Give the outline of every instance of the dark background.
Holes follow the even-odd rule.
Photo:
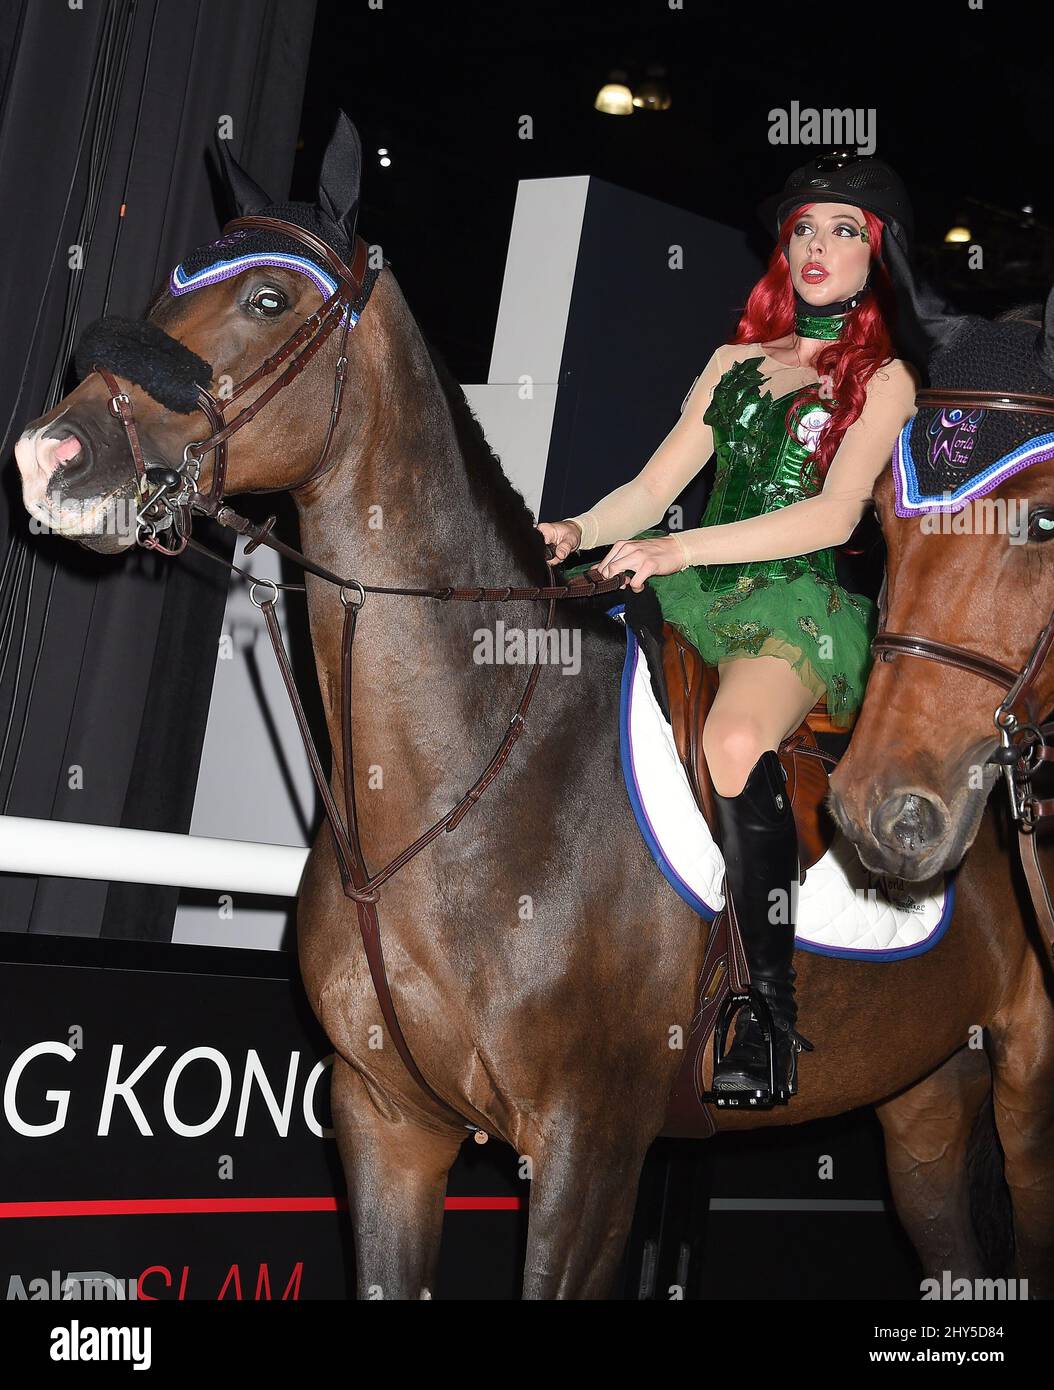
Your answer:
[[[964,307],[987,313],[1045,295],[1054,276],[1054,196],[1050,176],[1054,131],[1049,110],[1049,24],[1041,7],[1010,3],[971,10],[965,0],[822,7],[687,0],[683,11],[670,10],[665,0],[599,4],[578,0],[460,0],[455,6],[386,4],[380,12],[346,0],[319,0],[294,183],[297,196],[310,197],[334,110],[341,103],[358,126],[367,156],[359,231],[384,247],[414,314],[463,382],[485,381],[517,183],[520,178],[589,174],[751,232],[762,256],[772,249],[754,207],[823,146],[773,146],[768,141],[770,107],[875,108],[876,154],[892,163],[908,184],[916,211],[918,263]],[[634,90],[653,63],[664,68],[671,108],[614,118],[593,110],[594,96],[612,69],[622,69]],[[942,242],[948,226],[965,221],[984,252],[984,269],[967,269],[965,248]],[[533,140],[518,139],[518,119],[533,116]],[[392,166],[378,166],[376,149],[389,148]],[[633,294],[632,274],[611,293]],[[714,345],[700,343],[701,363]]]

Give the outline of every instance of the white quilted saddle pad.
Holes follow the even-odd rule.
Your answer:
[[[627,643],[620,702],[620,750],[627,791],[640,830],[660,871],[685,901],[709,921],[723,905],[723,859],[693,794],[676,749],[673,732],[653,693],[646,656],[624,617],[623,604],[607,611],[625,627]],[[954,898],[954,874],[941,874],[917,884],[865,870],[852,846],[839,830],[830,849],[807,873],[799,891],[796,946],[816,953],[865,960],[891,961],[923,953],[937,943],[951,923]]]

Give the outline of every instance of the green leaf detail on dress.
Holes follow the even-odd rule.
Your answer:
[[[745,391],[750,390],[760,397],[762,385],[765,379],[758,366],[765,358],[758,357],[737,362],[723,374],[712,393],[711,401],[703,417],[705,424],[730,429],[738,420],[742,406],[742,397]]]
[[[828,691],[828,709],[844,707],[847,701],[849,689],[846,677],[841,673],[834,673],[827,679]]]
[[[840,586],[825,576],[816,573],[815,577],[818,583],[828,591],[826,610],[828,616],[837,612],[842,608],[842,591]]]
[[[772,629],[756,622],[735,622],[726,624],[712,624],[712,631],[725,645],[726,652],[736,649],[742,649],[756,655],[767,638],[772,635]]]
[[[737,580],[734,589],[720,595],[710,604],[706,610],[708,614],[716,614],[743,601],[759,589],[769,586],[771,582],[770,577],[763,575],[750,576],[740,576]]]

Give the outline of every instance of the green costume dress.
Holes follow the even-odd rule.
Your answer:
[[[774,655],[788,661],[818,699],[826,693],[829,716],[838,727],[849,727],[862,700],[870,664],[870,643],[876,629],[876,607],[869,599],[848,591],[837,582],[832,547],[795,557],[737,564],[690,566],[685,571],[647,578],[646,583],[656,592],[664,618],[679,629],[712,666],[739,657]],[[723,524],[775,510],[819,492],[822,485],[814,471],[811,446],[829,413],[817,399],[815,384],[776,398],[762,393],[761,356],[736,363],[719,379],[703,418],[712,429],[717,465],[713,487],[700,526]],[[667,531],[647,527],[632,538],[663,537]],[[588,563],[562,569],[565,577],[587,571]]]

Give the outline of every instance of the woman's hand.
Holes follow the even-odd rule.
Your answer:
[[[606,578],[623,571],[632,571],[632,578],[628,585],[634,592],[640,592],[649,576],[670,574],[681,570],[685,559],[684,553],[674,534],[658,538],[633,539],[618,541],[595,567]]]
[[[554,560],[561,561],[579,549],[583,533],[578,523],[566,519],[555,523],[538,523],[535,528],[539,530],[546,541],[554,547]]]

